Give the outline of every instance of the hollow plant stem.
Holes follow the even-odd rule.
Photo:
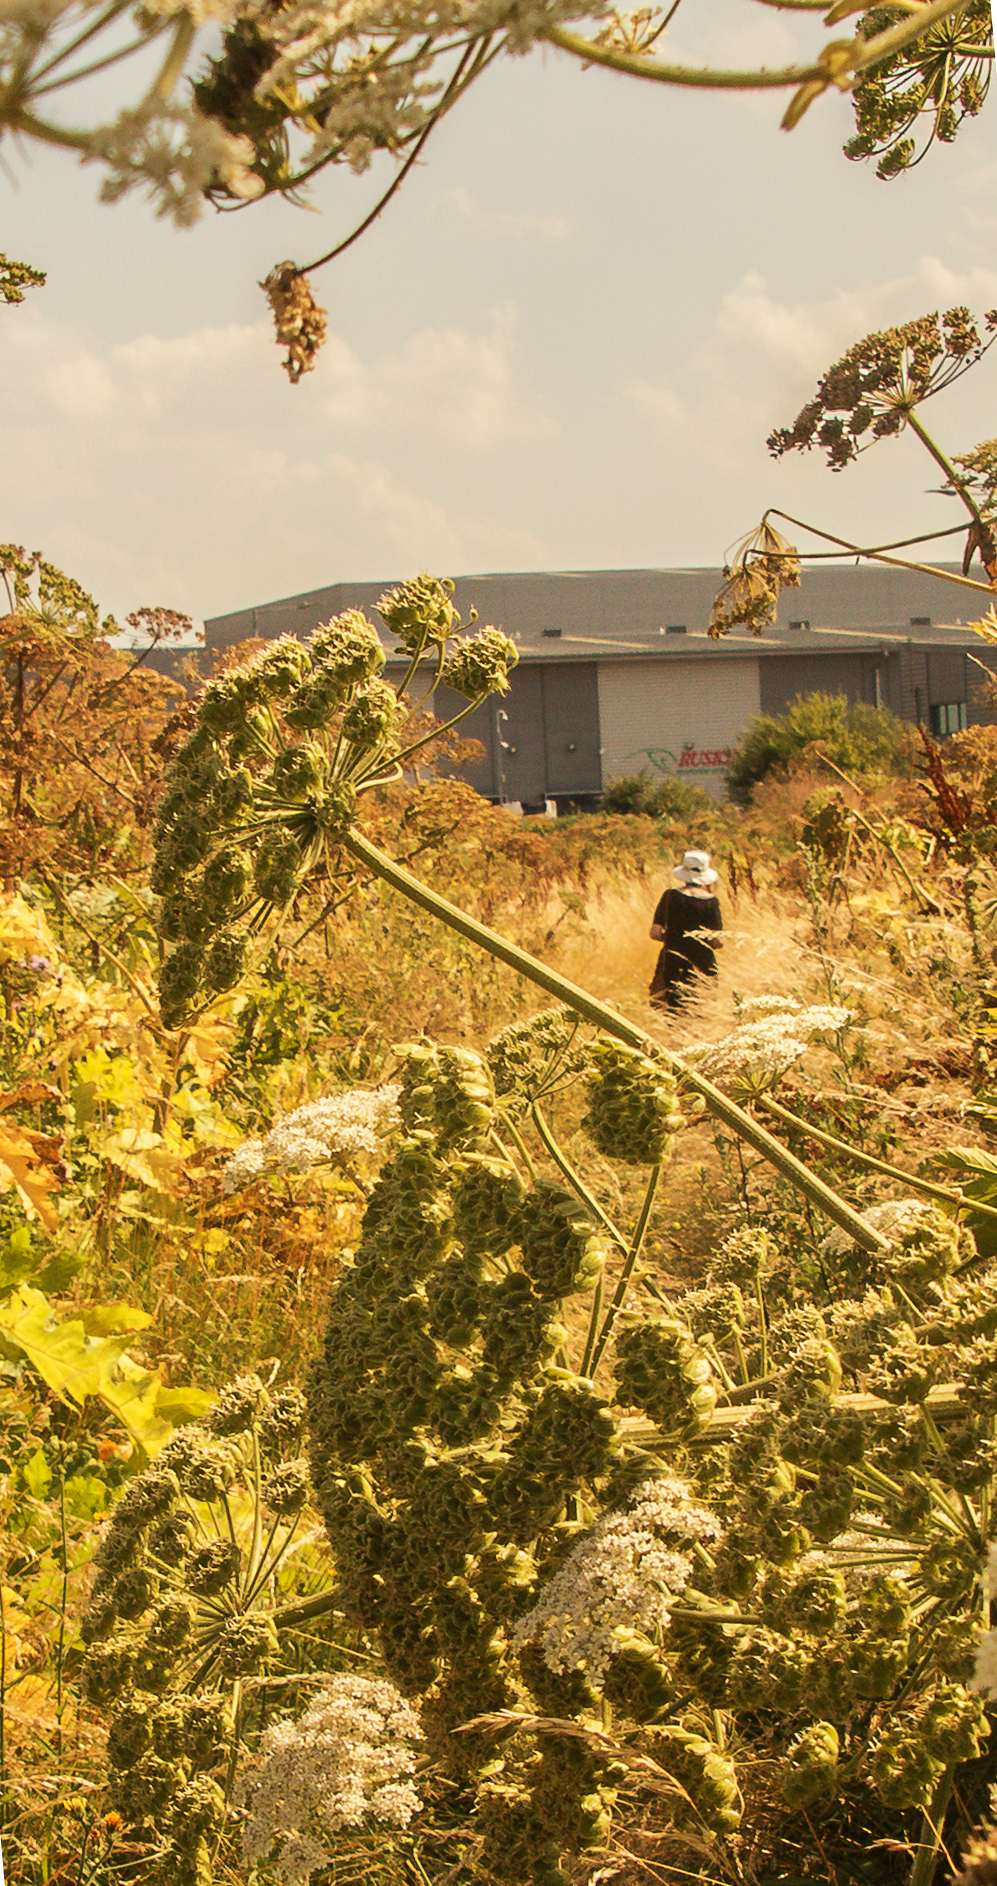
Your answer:
[[[633,1272],[642,1250],[651,1214],[663,1171],[663,1162],[659,1161],[650,1172],[644,1198],[632,1239],[618,1282],[593,1350],[587,1373],[593,1378],[606,1347],[618,1313],[624,1301]]]
[[[928,1196],[990,1218],[997,1219],[997,1208],[971,1198],[957,1188],[947,1188],[922,1179],[885,1161],[877,1159],[804,1120],[768,1096],[762,1096],[756,1103],[774,1116],[793,1126],[805,1136],[816,1140],[830,1149],[842,1153],[856,1164],[886,1176],[900,1180]]]
[[[598,1219],[613,1240],[625,1252],[628,1248],[627,1242],[586,1186],[557,1141],[549,1125],[535,1101],[531,1108],[531,1117],[544,1146],[568,1183],[586,1206]]]
[[[936,1872],[944,1822],[953,1790],[956,1763],[948,1764],[934,1792],[930,1805],[923,1817],[919,1841],[909,1879],[909,1886],[931,1886]]]
[[[381,879],[476,946],[485,950],[610,1036],[658,1060],[666,1060],[685,1085],[702,1098],[710,1114],[722,1121],[737,1138],[749,1144],[822,1212],[843,1229],[863,1250],[885,1250],[889,1241],[744,1110],[644,1030],[484,924],[468,915],[407,871],[354,828],[342,839],[343,847]]]

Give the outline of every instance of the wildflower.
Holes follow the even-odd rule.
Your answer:
[[[228,1160],[223,1172],[223,1189],[228,1195],[266,1173],[282,1175],[292,1171],[303,1171],[330,1159],[379,1154],[382,1138],[399,1123],[398,1102],[400,1088],[392,1083],[375,1090],[357,1089],[309,1103],[280,1118],[265,1137],[248,1141]]]
[[[712,1512],[692,1500],[687,1484],[670,1475],[648,1480],[635,1490],[626,1509],[606,1514],[580,1542],[540,1596],[539,1601],[515,1629],[512,1642],[517,1647],[539,1638],[547,1667],[556,1674],[583,1669],[591,1682],[601,1682],[616,1652],[635,1628],[647,1633],[663,1629],[669,1621],[669,1600],[683,1591],[693,1572],[693,1558],[682,1547],[719,1538],[720,1526]]]
[[[414,1744],[423,1738],[418,1718],[392,1683],[382,1680],[342,1675],[334,1677],[299,1719],[274,1723],[262,1736],[257,1757],[240,1778],[236,1798],[246,1810],[242,1854],[251,1868],[272,1855],[278,1876],[292,1886],[331,1864],[332,1856],[312,1830],[328,1834],[359,1825],[370,1816],[388,1826],[405,1827],[423,1806],[411,1780],[415,1765]]]
[[[759,1093],[774,1085],[783,1074],[801,1058],[815,1035],[838,1032],[852,1020],[850,1011],[841,1007],[819,1006],[804,1008],[794,1006],[773,1010],[754,1021],[745,1022],[718,1042],[695,1045],[685,1051],[685,1059],[701,1074],[718,1084]]]

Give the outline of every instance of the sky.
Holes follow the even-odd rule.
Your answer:
[[[198,619],[339,581],[495,571],[715,565],[771,504],[852,539],[881,540],[953,522],[929,460],[911,437],[883,442],[843,475],[829,474],[818,454],[772,461],[764,443],[773,426],[790,422],[826,366],[864,332],[944,306],[997,307],[997,106],[914,173],[887,184],[840,154],[852,120],[846,100],[823,99],[790,135],[779,130],[780,97],[687,94],[588,68],[551,49],[496,65],[433,135],[423,161],[372,231],[312,283],[329,316],[329,338],[316,370],[292,388],[282,371],[259,281],[284,256],[302,262],[332,246],[369,209],[390,173],[326,173],[306,210],[269,201],[177,231],[137,198],[100,205],[98,171],[60,152],[7,146],[0,181],[0,248],[49,272],[47,286],[0,315],[0,447],[5,465],[2,538],[42,550],[120,617],[143,604],[181,609]],[[807,45],[806,25],[742,0],[688,0],[666,55],[781,64]],[[930,410],[943,444],[961,452],[996,433],[997,350]]]

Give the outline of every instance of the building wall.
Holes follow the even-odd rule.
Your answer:
[[[644,769],[654,775],[681,777],[719,797],[723,790],[723,772],[730,751],[748,721],[760,712],[759,659],[697,660],[648,663],[637,661],[599,662],[598,683],[603,782]]]
[[[602,788],[597,670],[594,662],[560,662],[551,665],[527,664],[512,671],[509,693],[491,698],[461,724],[460,734],[478,740],[485,752],[461,767],[461,775],[489,797],[540,806],[548,796],[593,798]],[[447,720],[465,704],[460,697],[443,687],[436,689],[433,708],[438,719]]]
[[[797,697],[817,692],[828,694],[845,694],[851,704],[863,702],[876,705],[876,669],[880,669],[882,691],[884,662],[864,652],[844,652],[840,654],[785,653],[781,651],[777,657],[765,657],[759,661],[761,712],[770,715],[782,715]]]

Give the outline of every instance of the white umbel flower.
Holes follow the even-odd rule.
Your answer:
[[[719,1085],[749,1083],[759,1091],[776,1080],[803,1056],[813,1038],[821,1034],[837,1032],[852,1020],[851,1012],[843,1007],[817,1006],[803,1008],[779,998],[779,1004],[757,1019],[744,1022],[728,1035],[715,1043],[698,1044],[684,1051],[684,1059],[701,1074]]]
[[[331,1866],[334,1856],[317,1836],[331,1836],[371,1819],[394,1828],[405,1828],[423,1805],[411,1779],[422,1734],[417,1716],[393,1685],[383,1680],[337,1675],[299,1718],[274,1724],[263,1733],[256,1759],[240,1776],[235,1799],[246,1810],[242,1848],[247,1868],[272,1860],[278,1876],[290,1886],[302,1886],[314,1873]]]
[[[378,1156],[384,1136],[399,1124],[398,1099],[401,1087],[392,1083],[375,1090],[357,1089],[309,1103],[278,1119],[266,1137],[245,1142],[225,1165],[222,1185],[229,1194],[263,1175],[305,1171],[320,1163],[363,1155]]]
[[[606,1514],[578,1545],[513,1633],[514,1646],[538,1639],[548,1668],[557,1673],[581,1669],[595,1684],[601,1682],[623,1633],[636,1629],[650,1635],[668,1625],[670,1600],[684,1589],[693,1571],[693,1559],[683,1547],[718,1539],[721,1528],[714,1514],[694,1501],[685,1483],[669,1475],[645,1481],[634,1493],[626,1509]]]

